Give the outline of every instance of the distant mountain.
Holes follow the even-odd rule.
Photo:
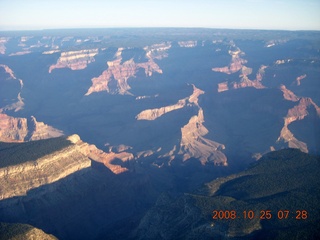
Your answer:
[[[205,186],[194,193],[185,193],[182,197],[174,198],[167,194],[160,196],[155,205],[142,219],[134,234],[133,239],[236,239],[318,239],[320,235],[319,214],[318,216],[320,194],[319,190],[320,182],[318,175],[320,168],[320,158],[306,154],[294,149],[284,149],[266,155],[254,165],[245,171],[209,182]]]

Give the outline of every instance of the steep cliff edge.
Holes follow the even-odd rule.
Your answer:
[[[118,174],[119,174],[129,170],[119,165],[114,164],[112,163],[116,160],[120,160],[124,162],[131,160],[134,158],[133,154],[126,152],[123,151],[119,153],[115,153],[111,151],[107,153],[97,148],[95,145],[86,143],[81,140],[79,136],[75,134],[76,135],[69,136],[67,139],[73,143],[79,152],[80,152],[89,158],[95,161],[103,163],[106,167],[110,169],[113,173]]]
[[[114,160],[128,161],[134,158],[131,153],[123,152],[117,153],[111,152],[107,153],[99,149],[95,146],[82,141],[78,135],[72,135],[66,138],[56,138],[43,141],[39,141],[24,143],[6,143],[6,145],[1,144],[0,163],[0,200],[18,196],[26,195],[29,190],[48,184],[55,182],[72,174],[81,170],[86,169],[91,167],[91,160],[103,163],[108,168],[115,174],[118,174],[129,170],[113,163]]]
[[[289,100],[291,101],[298,102],[298,104],[292,108],[288,110],[287,116],[284,119],[284,125],[277,140],[277,143],[282,142],[286,143],[290,148],[297,148],[304,152],[308,153],[308,148],[307,144],[303,142],[298,140],[288,128],[288,125],[295,121],[298,121],[303,119],[307,116],[309,115],[308,109],[313,108],[314,108],[315,112],[316,112],[317,118],[320,118],[320,108],[313,102],[311,98],[305,98],[305,97],[298,99],[293,93],[282,86],[281,88],[284,93],[284,97]]]
[[[16,99],[11,99],[11,103],[6,103],[5,107],[0,105],[0,113],[7,110],[13,110],[16,112],[22,109],[24,106],[23,98],[21,97],[21,93],[24,84],[22,79],[18,79],[15,75],[13,70],[8,66],[3,64],[0,64],[0,68],[3,68],[7,76],[6,75],[5,79],[0,79],[0,81],[18,81],[20,86],[20,87],[19,91],[17,88],[17,95]]]
[[[2,157],[1,161],[7,161],[8,163],[0,169],[0,200],[1,200],[13,197],[26,195],[29,190],[51,183],[55,182],[73,173],[91,166],[91,160],[84,155],[73,145],[69,145],[60,149],[52,151],[52,152],[34,160],[24,161],[24,152],[20,151],[15,159],[21,157],[21,162],[10,166],[9,156],[3,155],[5,154],[5,150],[1,152]],[[28,147],[27,151],[42,151],[42,148],[50,147],[51,141],[46,141],[41,147],[33,148],[32,146]]]
[[[0,113],[0,141],[7,142],[19,142],[35,140],[45,139],[62,136],[63,132],[50,126],[45,124],[42,122],[38,122],[35,117],[31,116],[29,119],[25,118],[17,118],[9,116],[3,113]]]
[[[198,102],[198,97],[202,94],[204,94],[204,91],[195,87],[195,85],[193,85],[193,92],[190,96],[183,99],[181,99],[175,104],[159,108],[145,110],[139,113],[136,117],[137,120],[154,120],[169,112],[180,109],[187,106],[195,106],[199,107]]]
[[[183,160],[185,161],[193,157],[199,159],[204,166],[208,162],[214,162],[214,164],[219,165],[227,166],[227,159],[225,155],[221,152],[225,147],[224,145],[205,138],[204,137],[209,131],[203,126],[204,118],[203,111],[198,102],[199,100],[199,96],[205,93],[204,91],[200,89],[193,85],[193,93],[188,97],[179,100],[176,104],[159,108],[153,109],[148,109],[141,112],[136,116],[136,120],[154,120],[169,112],[186,107],[194,107],[198,110],[198,114],[191,117],[189,121],[186,125],[181,128],[181,135],[180,148],[178,152],[175,145],[172,150],[158,158],[169,157],[170,163],[174,158],[176,153],[183,156]]]
[[[183,155],[183,160],[186,161],[192,157],[196,158],[200,160],[201,164],[205,165],[208,162],[214,162],[215,165],[220,165],[227,166],[227,160],[226,156],[221,152],[225,147],[224,145],[205,138],[204,137],[209,131],[203,125],[204,119],[203,112],[202,108],[200,108],[197,115],[193,116],[185,126],[181,128],[182,137],[181,138],[180,149],[179,154]]]

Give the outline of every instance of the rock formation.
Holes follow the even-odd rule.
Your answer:
[[[168,50],[172,47],[171,42],[165,42],[158,44],[154,44],[150,46],[145,47],[144,49],[146,52],[146,57],[149,59],[156,59],[160,60],[168,56],[167,50]]]
[[[302,75],[296,78],[296,85],[299,86],[301,85],[301,80],[305,79],[307,76],[305,73],[304,75]]]
[[[192,48],[197,46],[197,41],[193,41],[189,40],[191,41],[179,41],[178,43],[180,47]]]
[[[26,195],[28,191],[43,185],[55,182],[73,173],[91,166],[91,161],[73,145],[72,145],[35,160],[16,165],[0,168],[0,198],[1,200],[17,196]]]
[[[45,139],[62,136],[63,132],[45,124],[42,122],[37,122],[36,118],[32,116],[28,119],[24,118],[17,118],[9,116],[3,113],[0,113],[0,141],[9,142],[21,142],[34,140]]]
[[[23,98],[21,96],[21,91],[23,87],[23,82],[21,79],[17,79],[17,78],[14,73],[13,70],[6,65],[0,64],[0,68],[1,66],[9,76],[8,80],[20,81],[19,82],[20,86],[20,90],[17,95],[17,101],[5,106],[0,106],[0,113],[4,111],[10,110],[14,110],[16,112],[22,109],[24,106]]]
[[[85,95],[89,95],[94,92],[106,91],[109,93],[127,94],[131,94],[129,91],[131,87],[129,86],[127,82],[129,78],[134,77],[138,69],[141,68],[145,69],[146,76],[152,76],[153,72],[162,73],[162,71],[159,67],[154,61],[152,57],[154,54],[160,57],[159,52],[164,51],[163,49],[168,49],[162,45],[158,46],[159,50],[151,48],[144,48],[148,51],[146,55],[149,61],[142,63],[135,63],[133,59],[131,59],[121,64],[122,58],[121,54],[124,49],[120,47],[115,55],[115,60],[107,62],[108,69],[103,72],[100,76],[92,79],[92,85],[89,89]],[[110,89],[109,83],[115,79],[117,85],[116,89]]]
[[[232,88],[235,89],[249,87],[253,87],[257,89],[259,89],[266,88],[262,85],[261,81],[263,77],[266,66],[261,66],[256,75],[256,79],[255,80],[251,80],[247,77],[252,73],[252,69],[245,66],[243,66],[241,70],[242,73],[239,77],[241,78],[240,82],[236,82],[232,84]]]
[[[87,143],[82,141],[79,136],[75,134],[76,135],[69,136],[67,139],[73,143],[76,147],[78,151],[92,160],[102,163],[114,173],[119,174],[123,172],[128,171],[128,169],[118,165],[112,163],[116,160],[120,160],[124,162],[131,160],[134,158],[133,154],[126,152],[123,151],[118,153],[115,153],[111,151],[107,153],[99,149],[94,145],[93,144],[91,145]]]
[[[176,104],[159,108],[153,109],[148,109],[143,111],[136,116],[136,119],[139,120],[154,120],[160,117],[165,114],[175,110],[180,109],[186,106],[186,100],[184,99],[180,100],[176,103]]]
[[[286,88],[286,86],[282,84],[281,86],[280,84],[280,89],[283,93],[283,96],[286,100],[295,102],[299,101],[300,97],[299,99],[293,92]]]
[[[179,154],[183,155],[183,161],[190,159],[192,157],[199,159],[204,166],[208,162],[213,162],[217,165],[227,166],[227,159],[225,155],[221,152],[225,147],[224,145],[205,138],[204,137],[209,131],[203,126],[204,118],[203,111],[200,107],[198,114],[194,116],[190,119],[188,124],[184,126],[181,130],[182,135]]]
[[[183,99],[179,100],[176,104],[159,108],[145,110],[138,114],[136,117],[137,120],[154,120],[169,112],[186,107],[187,106],[192,106],[198,108],[198,115],[192,116],[188,124],[181,128],[181,135],[180,148],[177,154],[183,155],[184,162],[192,157],[199,159],[203,165],[207,162],[211,161],[218,165],[227,165],[227,158],[220,150],[225,149],[224,145],[205,138],[203,137],[209,132],[203,125],[204,119],[203,112],[202,108],[198,105],[198,99],[200,95],[205,94],[202,90],[193,85],[193,92],[190,96]],[[169,164],[175,158],[173,154],[177,151],[176,146],[174,146],[173,150],[158,157],[163,158],[169,157]]]
[[[193,85],[193,94],[188,97],[180,100],[175,104],[168,106],[163,107],[154,109],[148,109],[143,111],[139,113],[136,117],[137,120],[154,120],[169,112],[180,109],[188,105],[191,106],[191,105],[198,106],[198,97],[205,92],[197,88]]]
[[[135,158],[131,153],[124,152],[117,153],[111,152],[107,153],[99,149],[95,146],[82,141],[78,135],[72,135],[67,138],[72,144],[62,148],[44,156],[34,160],[21,163],[0,168],[0,200],[18,196],[26,195],[29,190],[51,183],[55,182],[72,174],[81,170],[91,167],[91,160],[103,163],[108,168],[115,174],[118,174],[129,170],[112,162],[117,159],[125,162]],[[22,156],[25,153],[21,152]]]
[[[230,62],[229,66],[221,67],[216,67],[211,69],[216,72],[220,72],[228,74],[231,74],[236,72],[242,69],[243,65],[244,64],[248,62],[240,57],[244,55],[244,53],[238,48],[234,51],[229,50],[229,54],[231,55],[231,64]]]
[[[86,68],[88,64],[89,64],[95,60],[94,57],[98,53],[98,49],[88,49],[90,50],[70,51],[66,52],[62,52],[61,55],[56,64],[50,66],[49,71],[50,74],[54,69],[59,68],[69,68],[73,70],[80,70]]]
[[[289,145],[288,146],[288,147],[293,148],[297,148],[304,152],[308,153],[308,148],[306,143],[302,142],[295,138],[295,137],[292,133],[288,128],[288,125],[295,121],[301,120],[305,118],[309,114],[307,110],[308,108],[312,108],[316,109],[317,117],[320,118],[320,108],[313,102],[311,98],[302,98],[298,100],[299,103],[288,111],[287,115],[284,119],[284,125],[277,140],[277,142],[283,142]],[[297,102],[297,101],[296,97],[291,96],[292,100],[290,101],[294,101]]]
[[[5,54],[6,50],[5,44],[8,42],[9,38],[4,37],[0,37],[0,54]]]

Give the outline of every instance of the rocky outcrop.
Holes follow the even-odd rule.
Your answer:
[[[193,41],[191,40],[189,41],[179,41],[178,43],[180,47],[191,48],[196,47],[197,45],[197,41]]]
[[[288,89],[287,89],[285,85],[280,85],[280,89],[283,93],[284,100],[285,98],[286,100],[295,102],[299,101],[300,97],[299,99],[293,92]]]
[[[193,93],[189,97],[179,100],[176,104],[159,108],[145,110],[138,114],[136,117],[137,120],[154,120],[169,112],[186,107],[187,106],[192,106],[198,108],[198,115],[192,116],[188,123],[183,127],[181,129],[181,135],[180,148],[178,152],[179,155],[183,155],[183,160],[185,161],[193,157],[199,159],[203,165],[207,162],[211,161],[218,165],[227,166],[227,158],[220,150],[225,149],[224,145],[205,138],[204,137],[209,131],[203,126],[204,118],[202,109],[199,105],[198,101],[200,95],[205,94],[202,90],[193,85]],[[169,164],[175,158],[174,153],[175,155],[177,149],[175,145],[171,151],[160,156],[157,158],[169,158]]]
[[[23,163],[16,165],[5,167],[0,169],[0,198],[1,200],[17,196],[26,195],[28,191],[43,185],[55,182],[73,173],[91,166],[91,162],[90,159],[80,152],[76,146],[72,145],[40,158],[36,160]]]
[[[265,88],[261,82],[263,78],[265,70],[267,66],[262,65],[258,71],[254,80],[250,80],[248,76],[248,75],[252,74],[252,68],[249,68],[245,66],[242,66],[241,70],[241,74],[239,75],[240,81],[238,82],[234,82],[230,83],[227,81],[218,84],[217,92],[221,92],[226,91],[230,89],[236,89],[249,87],[253,87],[257,89],[260,89]]]
[[[148,109],[143,111],[139,113],[136,117],[137,120],[154,120],[169,112],[180,109],[186,106],[190,106],[195,105],[193,106],[198,106],[198,97],[205,92],[197,88],[193,85],[193,92],[191,96],[180,100],[177,103],[172,105],[154,109]]]
[[[0,37],[0,54],[5,54],[6,50],[5,44],[8,42],[9,38],[5,37]]]
[[[144,68],[146,76],[152,76],[153,72],[162,73],[162,71],[159,67],[154,61],[152,57],[153,54],[158,54],[154,52],[161,52],[162,50],[154,50],[147,48],[147,52],[146,56],[148,59],[148,61],[143,63],[135,63],[133,59],[131,59],[121,64],[122,58],[121,53],[122,55],[123,48],[119,48],[115,56],[116,59],[113,61],[107,61],[108,69],[103,72],[100,76],[92,79],[92,85],[89,89],[85,95],[89,95],[94,92],[106,91],[113,94],[131,94],[129,91],[131,87],[129,86],[127,82],[129,78],[134,77],[136,73],[139,68]],[[116,80],[116,88],[110,88],[109,83]],[[160,47],[162,49],[165,47]]]
[[[182,135],[179,154],[183,155],[184,162],[192,157],[199,159],[204,166],[208,162],[213,162],[217,165],[227,166],[227,159],[225,155],[221,152],[225,147],[224,145],[205,138],[204,137],[209,131],[203,126],[204,118],[203,111],[200,107],[198,114],[194,116],[189,120],[188,124],[184,126],[181,130]]]
[[[244,55],[244,54],[239,48],[234,51],[229,50],[229,54],[231,55],[231,62],[229,66],[221,67],[216,67],[211,69],[216,72],[220,72],[228,74],[231,74],[237,72],[242,69],[243,65],[247,63],[248,62],[240,57]]]
[[[229,89],[228,85],[228,81],[224,81],[226,82],[219,83],[218,86],[218,92],[228,91]]]
[[[284,119],[284,125],[277,140],[277,142],[283,142],[287,144],[289,148],[297,148],[304,152],[308,153],[308,149],[307,144],[296,139],[292,132],[288,129],[288,125],[295,121],[301,120],[308,116],[309,114],[307,109],[310,108],[314,108],[316,112],[318,118],[320,118],[320,108],[313,102],[311,98],[301,98],[299,101],[298,105],[297,105],[289,110],[286,117]],[[293,100],[297,100],[294,98],[293,96]]]
[[[36,118],[32,116],[30,119],[22,118],[15,118],[3,113],[0,113],[0,141],[7,142],[21,142],[33,140],[45,139],[62,136],[63,132],[41,122],[37,122]]]
[[[261,66],[256,75],[256,76],[255,80],[251,80],[247,77],[252,73],[252,69],[245,66],[243,66],[241,70],[242,74],[240,74],[240,78],[241,78],[240,82],[236,82],[232,84],[232,88],[234,89],[250,87],[255,87],[253,88],[260,89],[265,88],[262,84],[261,82],[263,78],[265,68],[267,67],[265,66]]]
[[[81,170],[86,169],[91,167],[91,160],[102,163],[115,174],[122,173],[129,170],[128,169],[113,163],[116,159],[125,162],[134,158],[133,154],[122,151],[118,153],[110,152],[107,153],[99,149],[95,146],[82,141],[78,135],[71,135],[66,139],[73,144],[64,146],[62,149],[56,150],[37,159],[0,168],[0,200],[18,196],[26,195],[29,190],[48,184],[55,182],[72,174]],[[36,149],[32,149],[33,152]]]
[[[154,44],[150,46],[145,47],[144,49],[146,52],[146,57],[149,59],[156,59],[160,60],[164,58],[168,57],[167,49],[168,50],[172,47],[171,42],[165,42],[158,44]]]
[[[269,48],[280,44],[286,43],[288,40],[284,39],[280,39],[276,40],[271,40],[267,42],[266,41],[265,47]]]
[[[123,162],[126,162],[133,159],[134,158],[133,154],[124,151],[117,153],[110,151],[107,153],[97,148],[95,145],[86,143],[81,140],[79,136],[75,134],[76,135],[69,136],[67,139],[73,143],[76,147],[78,151],[92,160],[102,163],[113,172],[113,173],[118,174],[128,171],[128,169],[118,165],[112,163],[116,160],[119,160]]]
[[[50,74],[54,69],[59,68],[69,68],[73,70],[80,70],[86,68],[88,64],[89,64],[94,61],[95,61],[94,56],[98,54],[98,49],[88,49],[90,50],[70,51],[66,52],[62,52],[61,55],[56,64],[50,66],[49,71]]]
[[[45,232],[40,229],[39,229],[27,224],[13,223],[0,223],[0,239],[5,240],[3,239],[18,240],[56,240],[58,239],[54,236],[50,234],[46,234]]]
[[[302,75],[296,78],[296,85],[299,86],[301,85],[301,80],[305,79],[307,76],[305,73],[304,75]]]
[[[16,77],[12,69],[7,66],[8,65],[0,64],[0,68],[1,66],[5,71],[11,78],[12,79],[16,79]]]
[[[20,90],[18,93],[17,97],[17,101],[5,106],[1,108],[0,109],[0,113],[4,111],[10,110],[14,110],[16,112],[20,110],[24,107],[25,103],[24,105],[23,99],[21,96],[21,91],[23,87],[23,82],[21,79],[17,79],[17,78],[14,73],[13,70],[6,65],[0,64],[0,68],[1,66],[9,76],[8,80],[19,81],[20,86]]]
[[[154,120],[160,117],[165,114],[175,110],[180,109],[186,106],[186,101],[184,98],[183,100],[179,100],[176,104],[159,108],[145,110],[138,114],[136,117],[137,120]]]

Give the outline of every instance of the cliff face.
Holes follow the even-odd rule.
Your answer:
[[[43,185],[55,182],[73,173],[91,166],[91,161],[74,146],[70,146],[40,158],[34,161],[6,167],[0,169],[0,200],[17,196],[26,195],[28,191]]]
[[[0,168],[0,200],[18,196],[26,195],[29,190],[48,184],[55,182],[72,174],[81,170],[86,169],[91,167],[91,160],[103,163],[108,168],[115,174],[118,174],[129,170],[113,163],[114,160],[125,162],[135,158],[131,153],[124,152],[115,153],[111,151],[107,153],[99,149],[95,146],[82,141],[78,135],[72,135],[67,138],[72,144],[59,150],[56,150],[51,153],[37,159],[5,167]],[[31,151],[37,151],[37,149],[31,149]],[[23,158],[23,151],[22,154],[21,158]]]
[[[69,68],[73,70],[80,70],[86,68],[88,64],[89,64],[94,61],[94,56],[98,53],[98,49],[88,49],[90,50],[70,51],[66,52],[62,52],[61,55],[56,64],[50,66],[49,71],[50,74],[54,69],[59,68]]]
[[[231,74],[236,72],[242,69],[243,65],[248,62],[240,57],[244,55],[244,53],[239,49],[237,49],[234,51],[229,50],[229,54],[231,55],[231,61],[229,66],[221,67],[216,67],[211,69],[216,72],[220,72],[228,74]]]
[[[288,128],[288,125],[295,121],[298,121],[303,119],[307,116],[309,115],[308,110],[310,108],[314,108],[316,112],[318,118],[320,118],[320,108],[313,102],[311,98],[301,98],[299,101],[294,94],[294,96],[291,95],[291,101],[295,101],[296,102],[298,101],[298,105],[294,106],[293,108],[289,109],[287,115],[284,119],[284,125],[277,140],[277,142],[283,142],[287,144],[289,148],[297,148],[304,152],[308,153],[308,148],[306,143],[303,142],[298,140]]]
[[[91,145],[87,143],[82,141],[78,135],[73,135],[67,138],[70,141],[75,145],[76,149],[84,155],[93,160],[102,163],[114,173],[117,174],[124,173],[122,172],[128,171],[128,169],[120,166],[112,163],[116,160],[120,160],[124,162],[131,160],[134,158],[133,154],[125,152],[113,153],[115,152],[110,151],[107,153],[99,149],[94,145],[93,144]]]
[[[129,94],[130,87],[127,82],[129,78],[134,77],[136,73],[139,68],[144,68],[146,76],[152,76],[153,72],[162,73],[162,71],[156,63],[154,62],[153,57],[160,59],[166,56],[164,52],[171,47],[165,44],[152,45],[154,46],[143,48],[146,52],[147,62],[139,63],[135,63],[133,59],[131,59],[121,64],[122,59],[122,55],[123,48],[119,48],[115,56],[115,60],[107,62],[108,69],[103,72],[100,76],[92,79],[92,85],[89,89],[85,95],[89,95],[94,92],[108,91],[108,93]],[[110,89],[109,83],[114,80],[116,81],[116,89]]]
[[[209,131],[203,126],[204,118],[203,111],[200,107],[198,114],[192,117],[189,121],[189,123],[184,126],[181,130],[182,135],[179,154],[183,155],[183,161],[190,159],[191,157],[198,158],[204,166],[207,162],[213,162],[217,165],[227,166],[227,159],[225,155],[221,152],[225,147],[224,145],[205,138],[204,137]]]
[[[32,116],[30,119],[22,118],[16,118],[9,116],[6,114],[0,113],[0,141],[9,142],[19,142],[44,139],[62,136],[63,132],[41,122],[37,122],[36,118]]]
[[[154,120],[169,112],[180,109],[187,106],[198,106],[198,97],[205,92],[197,88],[193,85],[193,92],[190,96],[183,99],[180,99],[177,103],[172,105],[154,109],[148,109],[143,111],[139,113],[136,117],[137,120]]]
[[[230,89],[236,89],[249,87],[253,87],[257,89],[260,89],[265,88],[262,84],[261,82],[263,78],[267,66],[262,65],[256,74],[256,76],[254,80],[250,80],[248,76],[252,74],[252,69],[244,65],[248,62],[244,59],[240,57],[245,55],[245,53],[243,52],[237,47],[232,43],[231,46],[232,47],[237,49],[233,51],[229,50],[229,53],[232,57],[230,65],[225,67],[216,67],[211,69],[216,72],[220,72],[228,74],[231,74],[240,71],[240,72],[239,76],[240,80],[239,82],[234,82],[230,83],[227,81],[218,84],[218,88],[217,91],[220,92],[226,91]]]
[[[204,137],[209,131],[203,126],[204,118],[203,111],[198,102],[199,96],[205,93],[205,92],[193,85],[193,92],[190,96],[183,99],[179,100],[176,104],[155,109],[148,109],[143,111],[136,116],[136,120],[154,120],[169,112],[186,107],[194,107],[198,109],[198,115],[192,116],[187,124],[181,128],[181,135],[180,148],[178,152],[176,146],[173,147],[173,150],[159,157],[160,158],[169,157],[171,162],[175,158],[174,154],[176,153],[183,156],[183,160],[185,161],[193,157],[199,159],[204,166],[208,162],[213,162],[218,165],[227,166],[227,157],[219,150],[223,150],[225,147],[221,144],[205,138]]]
[[[5,106],[0,106],[0,113],[7,110],[13,110],[16,112],[22,109],[24,106],[23,98],[21,97],[21,93],[23,86],[23,82],[21,79],[17,79],[12,69],[6,65],[2,64],[0,64],[0,67],[3,68],[8,76],[9,77],[5,80],[14,81],[19,81],[20,89],[21,90],[18,90],[16,99],[11,100],[13,101],[12,103]]]
[[[265,88],[262,84],[261,82],[263,78],[264,72],[267,67],[265,66],[261,66],[256,75],[256,78],[253,80],[251,80],[247,77],[252,73],[252,69],[245,66],[243,66],[241,70],[242,73],[239,77],[241,78],[240,82],[236,82],[232,84],[233,89],[244,88],[249,87],[253,87],[257,89],[260,89]]]

